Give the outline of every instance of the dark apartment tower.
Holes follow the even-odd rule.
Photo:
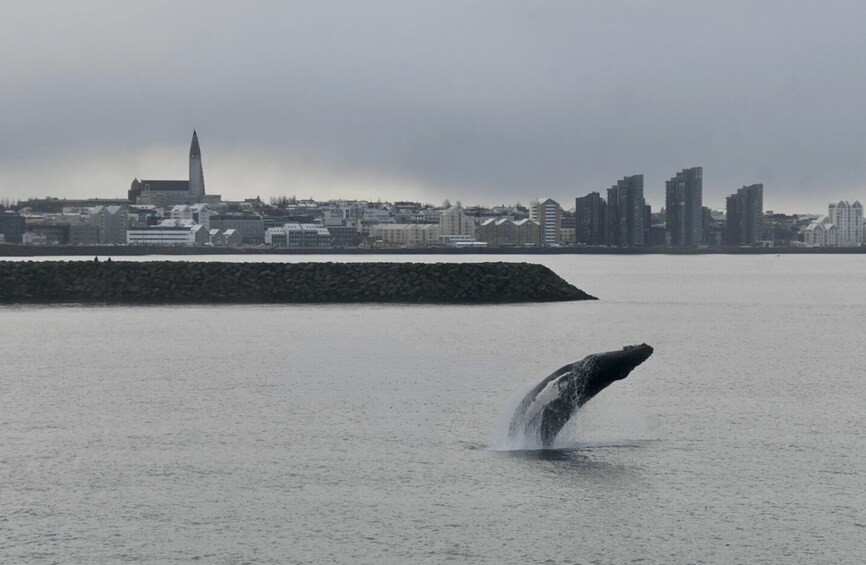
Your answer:
[[[575,205],[575,218],[576,242],[591,245],[602,245],[607,243],[606,234],[606,210],[607,206],[604,200],[598,192],[593,192],[583,197],[576,198]]]
[[[607,215],[607,244],[622,247],[633,246],[642,246],[646,243],[644,226],[645,204],[643,189],[643,175],[633,175],[622,179],[614,186],[608,190]]]
[[[713,222],[711,209],[708,207],[702,207],[702,227],[703,225],[702,243],[706,245],[713,245],[719,243],[719,242],[715,240],[715,233],[713,230]]]
[[[652,212],[651,205],[645,204],[643,212],[643,220],[644,242],[646,245],[650,245],[650,234],[652,226]]]
[[[749,186],[745,186],[726,199],[726,222],[725,243],[735,245],[746,245],[754,243],[762,238],[763,228],[763,184],[756,184]]]
[[[689,169],[685,169],[666,182],[666,227],[670,234],[671,245],[698,245],[702,243],[703,236],[702,217],[702,167],[695,167]]]
[[[731,245],[736,245],[740,244],[740,229],[741,225],[740,218],[740,201],[736,193],[726,198],[726,218],[725,243]]]

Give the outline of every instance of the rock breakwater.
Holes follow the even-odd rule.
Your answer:
[[[0,303],[99,303],[140,304],[227,303],[398,303],[481,304],[583,300],[595,298],[567,282],[543,265],[522,263],[243,263],[162,261],[158,262],[94,261],[30,261],[24,262],[0,261]]]

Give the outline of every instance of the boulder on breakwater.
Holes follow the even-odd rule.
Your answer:
[[[0,261],[0,303],[102,303],[135,304],[234,303],[393,303],[482,304],[584,300],[594,298],[567,282],[543,265],[522,263],[244,263],[163,261],[159,262],[93,261],[34,261],[20,262]]]

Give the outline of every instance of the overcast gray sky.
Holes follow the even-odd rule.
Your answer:
[[[417,199],[437,203],[445,199],[494,204],[551,195],[570,209],[576,196],[608,187],[623,175],[644,173],[646,198],[655,208],[663,204],[664,181],[683,167],[704,166],[704,204],[723,208],[725,196],[744,184],[764,182],[767,209],[822,212],[830,200],[866,198],[866,2],[733,1],[597,2],[458,1],[162,2],[75,1],[49,2],[0,0],[0,196],[123,197],[132,178],[186,178],[188,145],[194,127],[200,134],[207,191],[229,197],[291,195],[330,198]]]

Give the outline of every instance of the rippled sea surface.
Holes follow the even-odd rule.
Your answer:
[[[600,301],[492,306],[257,306],[161,307],[0,307],[0,563],[530,563],[862,563],[866,557],[866,298],[865,256],[537,256],[501,258],[544,263]],[[518,393],[560,366],[595,352],[644,341],[656,347],[655,354],[627,378],[598,395],[563,433],[567,448],[548,451],[499,451],[492,439]],[[334,260],[330,257],[259,257],[263,260]],[[445,260],[497,260],[489,256]]]

